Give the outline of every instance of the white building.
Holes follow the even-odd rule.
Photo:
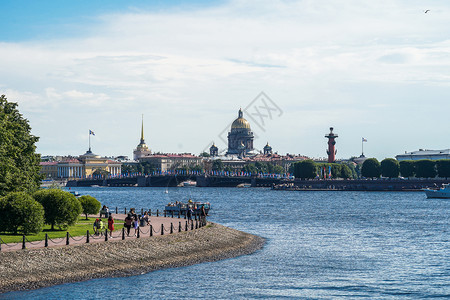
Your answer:
[[[440,150],[435,150],[419,149],[418,151],[406,152],[405,150],[405,154],[401,154],[396,156],[397,161],[410,160],[425,160],[423,159],[432,160],[450,159],[450,149]]]

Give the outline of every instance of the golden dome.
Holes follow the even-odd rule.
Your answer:
[[[238,118],[232,123],[231,128],[232,129],[249,129],[250,131],[250,126],[249,122],[245,119],[243,117],[243,113],[241,109],[240,109],[238,114]]]

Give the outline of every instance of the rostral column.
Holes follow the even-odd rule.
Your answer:
[[[338,136],[338,135],[333,133],[333,127],[330,127],[330,133],[324,137],[328,138],[328,148],[327,152],[328,156],[328,163],[334,163],[335,161],[335,155],[337,152],[337,150],[335,148],[336,141],[335,140]]]

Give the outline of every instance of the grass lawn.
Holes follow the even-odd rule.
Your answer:
[[[66,237],[66,232],[69,232],[70,235],[74,237],[77,236],[85,236],[88,229],[90,234],[93,234],[93,224],[96,218],[90,218],[86,221],[85,216],[81,216],[78,221],[75,225],[71,226],[66,230],[59,230],[57,226],[55,226],[55,230],[52,231],[50,225],[44,225],[43,231],[35,235],[29,235],[25,237],[30,241],[36,241],[45,239],[45,234],[47,233],[49,238],[53,239],[58,238]],[[17,235],[1,233],[0,237],[4,243],[15,243],[22,242],[22,235],[20,234]],[[107,219],[102,219],[106,228],[107,226]],[[120,223],[116,221],[117,228]]]

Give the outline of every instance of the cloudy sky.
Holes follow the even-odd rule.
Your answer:
[[[362,136],[369,141],[363,145],[366,156],[382,159],[418,149],[445,149],[450,147],[449,129],[450,87],[450,3],[446,0],[378,0],[202,1],[43,1],[1,0],[2,16],[0,20],[0,90],[10,101],[19,103],[19,109],[30,122],[34,135],[39,136],[38,151],[44,155],[78,155],[87,151],[89,129],[96,133],[91,137],[92,151],[102,155],[131,155],[140,138],[141,115],[144,114],[144,130],[146,142],[153,151],[201,153],[214,140],[221,150],[225,148],[226,131],[242,106],[256,136],[254,144],[260,150],[268,141],[280,154],[293,153],[316,157],[326,157],[326,134],[332,126],[337,134],[337,159],[360,155]],[[265,92],[263,99],[255,97]]]

